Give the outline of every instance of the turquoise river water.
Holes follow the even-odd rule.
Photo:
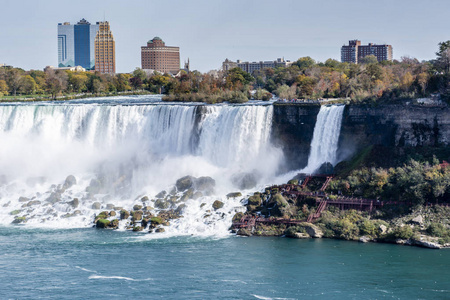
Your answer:
[[[299,240],[284,238],[246,238],[232,236],[220,239],[191,237],[173,237],[162,239],[151,239],[149,235],[118,231],[87,229],[39,229],[16,226],[0,227],[0,299],[224,299],[450,299],[450,250],[434,250],[386,244],[364,244],[353,242],[322,239]]]

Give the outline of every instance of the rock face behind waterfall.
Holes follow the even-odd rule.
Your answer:
[[[343,160],[367,146],[372,145],[379,145],[388,149],[394,148],[398,151],[408,148],[446,145],[450,144],[450,107],[446,106],[440,107],[433,107],[402,104],[404,105],[379,105],[375,107],[364,105],[347,105],[344,111],[342,122],[337,155],[337,160]],[[285,170],[291,170],[304,168],[307,162],[317,116],[320,109],[320,105],[280,104],[274,104],[272,140],[283,150],[286,159]]]

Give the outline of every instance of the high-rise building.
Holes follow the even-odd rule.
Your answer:
[[[179,47],[165,46],[164,42],[160,37],[156,37],[151,40],[147,42],[147,46],[141,46],[141,63],[142,69],[150,69],[165,73],[177,74],[180,69],[180,60]]]
[[[113,35],[110,29],[109,21],[103,22],[97,22],[99,29],[95,38],[95,70],[102,73],[106,73],[115,74],[115,43]]]
[[[73,26],[68,22],[58,24],[58,67],[69,67],[80,66],[88,70],[93,70],[95,67],[95,57],[94,40],[98,30],[98,24],[92,25],[84,19],[83,19]]]
[[[387,44],[379,45],[371,43],[367,45],[361,45],[361,41],[357,40],[349,40],[349,45],[345,45],[341,47],[341,62],[348,62],[357,63],[364,57],[369,55],[373,55],[377,58],[378,62],[386,60],[393,61],[393,53],[392,46]]]

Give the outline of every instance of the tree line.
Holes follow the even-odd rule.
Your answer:
[[[378,62],[375,56],[367,56],[357,64],[339,62],[331,58],[323,62],[317,62],[310,57],[302,57],[288,67],[266,68],[254,72],[250,74],[238,68],[227,71],[201,73],[197,71],[187,72],[181,71],[177,77],[167,74],[153,73],[149,74],[143,70],[138,68],[130,74],[125,73],[112,75],[88,72],[77,72],[47,68],[43,71],[37,70],[26,71],[19,68],[4,67],[0,68],[0,96],[35,95],[48,95],[54,99],[57,95],[76,93],[91,93],[96,94],[143,90],[153,93],[165,93],[164,101],[198,101],[212,103],[227,101],[234,102],[244,102],[250,99],[269,100],[274,94],[283,99],[348,98],[355,102],[366,101],[390,101],[400,99],[411,99],[438,94],[447,102],[450,97],[450,41],[440,43],[434,60],[419,62],[416,58],[403,57],[399,60]]]

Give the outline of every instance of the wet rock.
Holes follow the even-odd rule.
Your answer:
[[[139,210],[138,211],[134,211],[130,214],[132,214],[132,221],[134,222],[142,220],[143,215],[143,211]]]
[[[212,206],[214,209],[215,210],[222,208],[224,205],[224,203],[218,200],[216,200],[212,205]]]
[[[176,213],[181,215],[182,214],[183,214],[186,208],[186,204],[180,204],[176,209],[175,211]]]
[[[140,199],[141,201],[141,202],[145,203],[143,202],[148,202],[149,200],[148,196],[145,196]]]
[[[255,193],[253,196],[249,197],[247,205],[257,206],[261,205],[261,201],[262,202],[260,193]]]
[[[25,205],[28,207],[35,205],[37,205],[41,204],[41,201],[37,200],[34,200],[29,202]]]
[[[90,182],[89,186],[86,189],[87,192],[91,194],[98,194],[100,192],[101,188],[101,182],[97,179],[92,179]]]
[[[234,198],[241,197],[242,195],[242,193],[240,192],[233,192],[226,195],[227,198]]]
[[[165,229],[163,228],[158,228],[154,231],[157,233],[161,233],[165,232]]]
[[[112,220],[109,224],[108,227],[115,229],[117,229],[119,225],[119,220],[117,219]]]
[[[114,216],[116,216],[116,212],[112,210],[112,211],[109,212],[109,215],[113,217]]]
[[[111,221],[110,221],[106,219],[98,219],[96,222],[96,227],[99,228],[107,228]]]
[[[48,202],[52,204],[54,204],[61,201],[61,193],[57,192],[53,192],[46,200]]]
[[[92,209],[96,209],[95,210],[101,209],[101,203],[97,202],[94,202],[92,205]]]
[[[134,212],[135,211],[141,210],[143,206],[141,205],[134,205],[133,208]]]
[[[194,186],[194,182],[195,178],[191,176],[184,176],[176,181],[176,187],[178,191],[184,191]]]
[[[316,173],[319,174],[332,174],[334,173],[334,169],[333,165],[329,162],[324,162],[319,168]]]
[[[240,212],[238,212],[233,216],[232,221],[233,222],[239,222],[244,215],[244,213]]]
[[[130,215],[130,213],[126,210],[122,209],[120,212],[120,218],[121,220],[128,219]]]
[[[192,198],[194,194],[194,190],[191,188],[187,190],[180,199],[180,202],[184,202],[187,201],[187,200]]]
[[[26,221],[26,217],[20,217],[16,216],[14,220],[13,219],[12,224],[16,224],[25,223]]]
[[[141,226],[135,226],[134,228],[133,226],[133,231],[136,232],[142,231],[143,229],[143,227]]]
[[[73,215],[81,215],[81,211],[79,210],[75,210],[73,213]]]
[[[214,179],[210,177],[200,177],[195,180],[195,188],[200,191],[207,195],[211,195],[214,191],[214,190],[216,183]]]
[[[71,187],[77,183],[77,182],[76,178],[72,175],[69,175],[65,180],[65,181],[62,188],[65,190]]]
[[[157,198],[164,198],[167,194],[168,193],[164,190],[162,191],[155,196]]]
[[[145,206],[144,208],[143,206],[143,211],[148,212],[154,210],[154,208],[150,206]]]
[[[153,217],[150,219],[151,225],[155,226],[158,225],[159,225],[163,223],[163,220],[159,217]]]
[[[18,201],[21,202],[27,202],[31,199],[24,197],[19,197]]]
[[[440,244],[433,242],[425,240],[415,240],[414,243],[416,245],[422,247],[433,249],[440,249],[443,247]]]
[[[106,209],[110,210],[114,210],[115,208],[114,204],[107,204],[106,207]]]
[[[165,223],[164,221],[162,225],[165,226],[170,226],[170,222],[169,221],[165,221]]]
[[[238,189],[245,190],[254,188],[257,184],[257,180],[260,176],[257,171],[253,171],[255,172],[247,173],[241,173],[236,175],[232,178],[232,182]]]
[[[67,203],[73,207],[71,208],[77,208],[79,205],[79,199],[77,198],[75,198],[71,201]]]
[[[200,208],[203,208],[206,204],[207,203],[201,203]]]
[[[169,202],[164,200],[165,199],[157,199],[155,202],[155,207],[161,209],[166,209],[170,206]]]
[[[3,204],[2,208],[3,207],[8,207],[9,206],[11,202],[9,200],[7,203]]]

